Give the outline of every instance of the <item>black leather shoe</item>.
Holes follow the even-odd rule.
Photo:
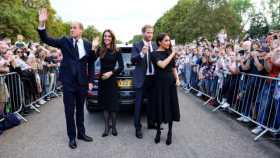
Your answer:
[[[85,135],[82,135],[78,136],[78,139],[88,142],[92,142],[93,141],[92,137],[90,137],[84,134]]]
[[[70,140],[69,141],[69,147],[72,149],[76,149],[77,147],[76,140],[74,139]]]
[[[154,140],[157,145],[160,141],[161,137],[161,131],[157,131],[156,136]]]
[[[116,128],[112,128],[112,134],[113,136],[117,136],[118,134],[117,129]]]
[[[168,146],[172,144],[172,133],[170,132],[168,132],[167,136],[166,145],[168,145]]]
[[[109,134],[109,130],[106,130],[106,128],[102,135],[102,137],[107,137]]]
[[[143,137],[143,135],[141,129],[137,129],[139,130],[136,130],[136,136],[138,139],[142,139]]]

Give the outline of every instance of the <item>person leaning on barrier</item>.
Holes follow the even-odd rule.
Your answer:
[[[5,84],[5,79],[4,74],[7,74],[9,71],[8,63],[7,62],[2,56],[2,52],[1,51],[0,60],[0,76],[1,74],[0,79],[0,119],[4,118],[3,117],[4,111],[4,107],[5,103],[7,103],[8,102],[9,94],[6,83]]]
[[[258,94],[257,104],[258,114],[256,120],[259,123],[275,129],[279,129],[280,127],[279,102],[279,98],[276,97],[278,96],[280,92],[277,88],[277,80],[266,79],[266,81],[262,87],[259,96]],[[279,57],[280,51],[280,47],[276,47],[278,48],[273,48],[265,57],[265,64],[264,66],[269,75],[267,76],[274,78],[278,78],[279,80],[280,68],[279,62],[280,56]],[[264,129],[262,126],[258,126],[252,130],[252,133],[257,135],[261,133]],[[279,133],[273,133],[275,134],[279,136]]]
[[[252,43],[250,42],[245,42],[245,58],[242,58],[240,64],[241,64],[240,69],[241,72],[243,72],[256,75],[263,75],[263,76],[267,75],[267,73],[264,68],[264,62],[263,53],[265,52],[260,51],[261,47],[260,43],[257,41],[253,41]],[[245,95],[243,99],[245,100],[241,106],[243,107],[241,113],[244,115],[237,119],[239,121],[245,122],[249,122],[249,120],[245,117],[255,117],[255,106],[257,94],[259,93],[259,90],[254,88],[254,85],[262,85],[263,83],[264,82],[255,77],[252,76],[248,77],[248,78],[244,88],[245,89],[244,93]]]

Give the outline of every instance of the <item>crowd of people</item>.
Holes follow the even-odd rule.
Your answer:
[[[280,31],[272,31],[267,36],[255,39],[249,37],[239,40],[232,40],[228,38],[225,30],[222,30],[212,43],[205,38],[201,37],[191,43],[175,47],[177,51],[177,67],[182,81],[182,85],[187,93],[192,89],[197,89],[197,97],[210,96],[214,99],[209,102],[209,104],[218,105],[225,109],[231,107],[243,115],[236,120],[247,123],[250,122],[250,118],[261,125],[251,131],[255,134],[260,134],[264,129],[262,125],[274,129],[279,131],[280,123],[280,115],[279,96],[280,94],[278,81],[280,73]],[[220,103],[216,102],[220,97]]]
[[[169,64],[170,72],[176,67],[180,78],[182,87],[188,92],[192,89],[197,91],[197,97],[207,96],[213,98],[208,104],[215,105],[219,104],[223,109],[233,108],[238,111],[241,115],[237,120],[248,124],[252,119],[260,124],[251,131],[255,134],[259,134],[264,130],[264,126],[275,129],[275,133],[279,135],[280,121],[280,53],[280,31],[275,31],[271,32],[265,37],[254,39],[247,37],[241,40],[233,40],[228,38],[225,30],[222,30],[212,43],[205,38],[201,37],[191,43],[175,46],[172,58],[165,57]],[[0,39],[0,121],[7,110],[7,103],[11,104],[11,111],[15,111],[19,104],[25,105],[22,112],[26,114],[50,100],[49,92],[53,89],[57,78],[58,68],[63,58],[61,50],[50,46],[31,42],[25,42],[23,35],[18,35],[16,43],[12,44],[10,39]],[[142,51],[136,53],[136,44],[133,48],[134,52],[133,57],[141,58],[144,50],[151,51],[154,46],[152,44],[146,49],[145,42],[140,41]],[[141,125],[139,116],[135,117],[136,137],[142,139]],[[153,26],[145,26],[143,33],[144,37],[152,41]],[[169,121],[163,120],[161,120],[152,125],[157,129],[157,135],[155,139],[157,144],[160,134],[160,123]],[[151,56],[150,62],[160,67],[163,62],[158,62],[156,57]],[[45,37],[45,28],[42,28],[40,36],[44,41],[53,42]],[[114,37],[109,30],[103,34],[105,45],[107,40],[105,36],[107,32],[109,37]],[[146,76],[152,72],[153,74],[155,68],[148,66]],[[170,132],[172,128],[172,121],[179,120],[179,114],[178,119],[171,118],[169,122]],[[170,42],[168,34],[162,34],[163,38]],[[107,136],[109,127],[107,124],[103,136]],[[162,39],[156,42],[164,46],[164,40]],[[108,92],[104,93],[106,97],[113,86],[109,86]],[[20,80],[10,77],[15,74]],[[22,84],[24,93],[23,93],[19,90]],[[73,48],[78,48],[78,41]],[[173,64],[173,56],[177,57]],[[176,85],[181,83],[176,80]],[[105,120],[107,115],[104,112]],[[115,69],[111,71],[117,73]],[[159,84],[158,88],[163,88]],[[24,98],[19,95],[24,94]],[[117,135],[116,128],[114,134]],[[77,26],[82,27],[78,23]],[[137,61],[133,60],[137,65]],[[175,94],[175,90],[171,93]],[[117,101],[110,101],[114,103]],[[134,78],[139,79],[137,76]]]
[[[5,38],[0,40],[0,119],[3,118],[5,113],[17,110],[21,105],[25,105],[22,110],[23,114],[28,114],[36,108],[40,108],[40,104],[41,106],[51,99],[49,95],[46,96],[53,88],[56,78],[57,69],[62,59],[62,55],[60,50],[58,49],[37,43],[29,42],[25,42],[24,38],[21,34],[17,36],[17,41],[13,44],[10,39]],[[21,91],[21,86],[23,88]]]

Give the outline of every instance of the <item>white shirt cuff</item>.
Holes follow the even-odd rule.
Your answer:
[[[143,58],[145,57],[143,56],[145,56],[143,52],[140,52],[140,57]]]
[[[45,26],[38,26],[38,30],[45,30],[46,29]]]

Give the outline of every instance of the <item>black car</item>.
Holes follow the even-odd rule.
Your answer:
[[[117,76],[117,83],[119,91],[119,102],[120,110],[132,110],[135,102],[135,91],[133,87],[133,85],[132,74],[135,67],[131,63],[131,54],[132,46],[130,45],[123,45],[118,47],[122,55],[124,63],[124,71],[120,73],[121,74]],[[94,88],[90,91],[88,93],[88,97],[86,103],[87,110],[90,112],[98,111],[103,110],[103,106],[99,104],[98,103],[98,98],[97,100],[98,92],[98,79],[100,75],[100,61],[98,58],[95,64],[95,69]]]

